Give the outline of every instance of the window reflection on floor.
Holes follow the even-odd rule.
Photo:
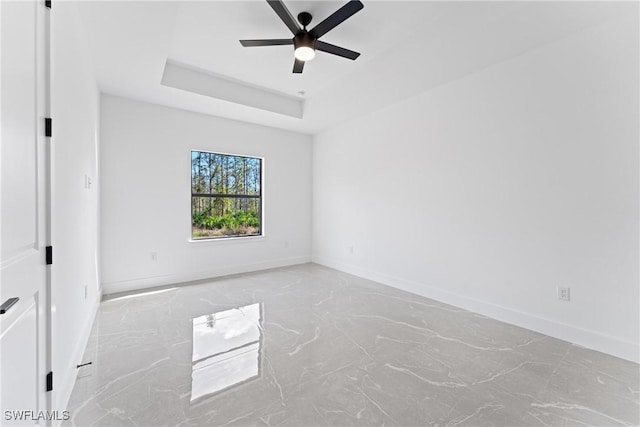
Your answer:
[[[262,327],[261,304],[258,303],[193,318],[192,390],[191,395],[191,401],[210,395],[259,376],[261,369],[261,345]]]

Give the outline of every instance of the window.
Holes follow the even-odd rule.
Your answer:
[[[235,237],[258,236],[262,234],[262,159],[257,158],[199,151],[191,151],[192,174],[191,192],[192,239],[196,240]]]

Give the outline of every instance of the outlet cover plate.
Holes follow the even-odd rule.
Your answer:
[[[564,301],[570,301],[570,288],[568,287],[558,287],[557,290],[557,296],[559,300]]]

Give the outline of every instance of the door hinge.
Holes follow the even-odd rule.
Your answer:
[[[52,246],[47,246],[46,249],[46,264],[48,265],[52,265],[53,261],[53,257],[52,250],[53,252]]]
[[[45,0],[45,6],[50,9],[51,9],[51,8],[52,4],[51,6],[52,1],[50,0]]]
[[[48,137],[52,137],[52,118],[45,118],[45,136]]]
[[[47,375],[46,378],[46,391],[48,392],[53,390],[53,374],[51,370]]]

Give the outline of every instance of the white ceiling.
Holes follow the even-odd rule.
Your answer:
[[[92,54],[98,84],[103,92],[208,114],[312,134],[343,121],[399,101],[498,63],[624,13],[624,9],[608,2],[487,2],[379,1],[363,0],[364,9],[324,36],[324,41],[361,52],[361,57],[353,61],[320,52],[315,59],[307,63],[303,74],[292,74],[293,50],[291,46],[243,48],[238,39],[290,38],[290,32],[264,0],[234,1],[128,1],[78,2],[78,9]],[[242,104],[165,86],[160,84],[167,61],[183,64],[231,81],[304,101],[302,118],[293,117]],[[292,14],[308,10],[314,17],[311,28],[347,1],[285,1]]]

